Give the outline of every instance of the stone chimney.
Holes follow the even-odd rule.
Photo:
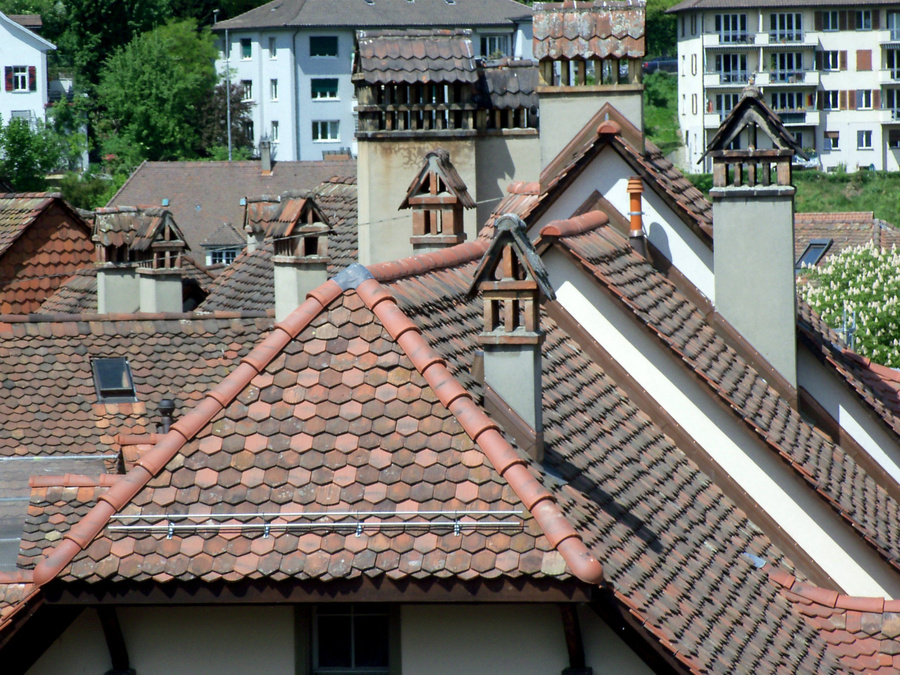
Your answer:
[[[266,176],[272,176],[272,151],[271,142],[267,135],[263,135],[259,144],[259,150],[261,166],[261,175]]]
[[[714,232],[715,308],[774,368],[793,389],[797,387],[796,346],[796,307],[793,222],[794,190],[791,184],[791,164],[794,153],[803,153],[774,112],[765,105],[757,90],[749,89],[726,119],[712,140],[705,154],[713,159],[713,187],[712,191]]]
[[[541,364],[541,347],[544,335],[540,328],[540,297],[555,298],[546,270],[526,233],[526,224],[517,216],[509,214],[500,217],[496,223],[494,239],[476,271],[469,293],[481,291],[484,301],[484,332],[478,337],[484,351],[483,360],[485,407],[515,438],[519,447],[537,461],[543,460],[543,442]]]
[[[298,210],[298,218],[290,223],[276,221],[269,232],[274,240],[274,253],[275,319],[279,322],[305,301],[308,293],[327,281],[329,260],[327,242],[330,226],[311,198],[287,198],[282,201],[284,212]]]

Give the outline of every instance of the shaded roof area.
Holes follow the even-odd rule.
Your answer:
[[[200,244],[205,248],[227,247],[244,246],[246,242],[246,236],[234,225],[230,223],[224,223]]]
[[[0,316],[0,357],[4,363],[0,388],[0,457],[117,454],[120,448],[116,438],[118,433],[142,433],[154,431],[159,422],[158,403],[163,398],[175,398],[181,415],[229,372],[234,360],[246,354],[263,333],[271,328],[272,320],[266,316],[212,315],[200,318],[189,315],[142,315],[71,316],[67,315],[20,317]],[[94,384],[91,359],[125,357],[130,365],[138,400],[132,403],[99,403]]]
[[[94,246],[90,239],[90,227],[57,193],[10,193],[0,195],[0,313],[26,313],[37,310],[41,303],[73,274],[91,263],[94,257]]]
[[[724,493],[659,430],[650,417],[632,404],[613,379],[592,359],[588,346],[553,318],[555,302],[546,304],[541,320],[547,335],[543,349],[543,374],[545,465],[532,465],[604,566],[604,575],[618,611],[691,672],[836,672],[838,664],[826,645],[742,554],[746,552],[771,560],[784,560],[783,555]],[[467,290],[487,242],[480,240],[430,255],[371,267],[450,365],[456,378],[479,400],[483,389],[469,370],[483,325],[483,304],[479,295],[467,299]]]
[[[244,223],[244,206],[240,200],[263,194],[280,194],[289,190],[308,190],[335,175],[356,175],[356,160],[324,160],[326,161],[274,162],[272,175],[263,175],[259,161],[217,162],[143,162],[111,200],[107,206],[161,206],[164,199],[168,200],[167,208],[174,216],[198,262],[203,265],[202,243],[227,222],[239,228]]]
[[[357,31],[357,60],[354,66],[354,81],[370,84],[414,83],[421,82],[452,83],[476,83],[478,79],[470,29],[434,29],[430,30],[406,29],[407,30]]]
[[[880,249],[887,249],[900,244],[900,230],[883,220],[875,218],[873,212],[843,212],[841,213],[796,213],[794,217],[795,259],[799,259],[809,243],[814,239],[830,239],[832,242],[826,253],[827,256],[838,254],[845,249],[870,243]]]
[[[539,104],[537,89],[539,79],[536,62],[530,60],[502,58],[485,62],[481,70],[483,78],[481,84],[482,94],[487,100],[488,107],[499,109],[516,109],[523,108],[532,109]]]
[[[80,270],[71,277],[52,295],[44,301],[36,312],[40,314],[96,314],[98,310],[97,268],[92,266]],[[185,287],[192,285],[203,293],[207,293],[213,284],[213,277],[189,256],[182,258],[182,269],[183,297],[193,296],[192,289]]]
[[[840,514],[895,568],[900,568],[900,506],[852,456],[818,432],[784,399],[779,395],[753,367],[737,354],[704,318],[704,314],[659,273],[633,251],[623,237],[618,234],[604,238],[596,235],[558,238],[559,243],[590,274],[631,312],[708,386],[712,394],[725,402],[758,438],[794,470],[795,474]]]
[[[645,14],[644,3],[618,2],[607,0],[598,0],[592,3],[535,3],[533,25],[533,54],[535,59],[542,60],[548,59],[557,60],[601,58],[640,59],[645,55],[645,41],[644,34]]]
[[[800,8],[807,7],[811,8],[832,7],[865,7],[895,4],[888,0],[788,0],[784,2],[777,0],[683,0],[666,11],[672,13],[695,10],[712,9],[740,9],[773,8]]]
[[[274,243],[270,236],[254,250],[246,249],[222,271],[210,288],[207,299],[198,307],[198,311],[265,311],[273,308],[275,303],[273,261]],[[334,177],[308,193],[328,219],[331,226],[327,244],[329,258],[328,273],[334,275],[358,260],[357,207],[357,187],[355,177]],[[250,201],[247,206],[247,228],[253,231],[267,233],[280,216],[289,199],[265,198],[265,201]]]
[[[849,596],[801,582],[789,573],[776,567],[768,566],[766,570],[773,586],[780,589],[782,593],[831,646],[832,650],[840,654],[841,662],[849,673],[883,674],[900,672],[900,601],[881,598]]]
[[[452,3],[441,0],[373,0],[369,2],[358,2],[354,0],[274,0],[236,17],[217,23],[213,29],[217,31],[279,27],[286,26],[316,26],[354,29],[366,27],[398,27],[411,26],[450,27],[503,26],[511,28],[514,22],[529,21],[531,17],[531,8],[513,0],[456,0]]]
[[[39,33],[43,26],[42,18],[40,14],[6,14],[8,18],[21,26],[34,32]]]

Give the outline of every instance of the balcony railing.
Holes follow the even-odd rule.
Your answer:
[[[804,81],[805,70],[775,70],[770,72],[770,81],[774,83],[800,83]]]
[[[745,44],[752,43],[754,39],[753,35],[748,32],[720,32],[718,35],[719,44]]]
[[[802,30],[788,30],[784,31],[769,31],[769,43],[786,43],[803,42],[804,38],[804,34]]]

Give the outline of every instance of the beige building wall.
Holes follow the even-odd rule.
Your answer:
[[[482,227],[498,204],[506,195],[507,186],[514,181],[530,182],[539,180],[541,167],[540,141],[536,130],[524,130],[520,131],[510,131],[478,137],[476,145],[477,184],[475,192],[470,192],[477,202],[476,212],[478,228]]]

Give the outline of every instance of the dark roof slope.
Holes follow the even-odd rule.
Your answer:
[[[421,82],[454,83],[458,82],[473,83],[478,81],[470,30],[464,29],[445,30],[437,29],[431,30],[408,29],[404,30],[362,31],[357,32],[357,62],[354,67],[354,80],[371,84],[414,83]]]
[[[244,206],[240,201],[251,196],[282,193],[291,190],[309,190],[335,175],[356,175],[356,160],[275,162],[271,176],[261,173],[260,163],[255,161],[221,162],[143,162],[109,202],[108,206],[161,206],[163,198],[168,200],[167,208],[173,215],[195,256],[202,257],[202,243],[226,222],[239,227],[243,226]]]
[[[537,87],[539,82],[537,63],[530,60],[502,58],[485,62],[481,70],[483,77],[484,96],[489,102],[489,107],[499,109],[510,109],[514,110],[522,108],[530,109],[538,105]]]
[[[451,3],[444,0],[372,0],[368,2],[358,2],[354,0],[274,0],[234,18],[219,22],[213,29],[217,31],[283,27],[329,27],[354,29],[369,27],[400,28],[408,26],[449,27],[506,26],[511,28],[513,23],[531,20],[531,8],[512,0],[456,0]]]

